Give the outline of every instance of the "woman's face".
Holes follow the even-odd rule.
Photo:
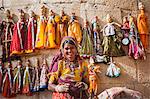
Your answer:
[[[75,46],[71,44],[66,43],[64,46],[64,51],[63,49],[64,57],[70,61],[74,61],[75,59],[76,53],[77,55],[77,50]]]

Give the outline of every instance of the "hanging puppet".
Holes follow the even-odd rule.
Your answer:
[[[90,98],[88,99],[93,99],[94,96],[94,99],[96,98],[97,94],[98,87],[98,83],[97,78],[98,80],[97,75],[97,73],[100,73],[100,66],[99,66],[95,64],[93,59],[90,57],[90,64],[88,66],[89,76],[89,80],[90,84],[89,91],[90,97],[89,95]]]
[[[0,61],[0,92],[2,91],[1,88],[2,90],[2,85],[3,81],[2,83],[3,79],[3,63],[1,58]]]
[[[102,50],[101,41],[102,37],[101,36],[103,35],[100,35],[100,26],[98,21],[99,21],[97,16],[96,15],[92,21],[92,28],[93,34],[92,38],[93,36],[94,49],[94,53],[97,54],[102,55]]]
[[[3,51],[3,57],[4,59],[8,58],[8,57],[10,54],[10,45],[12,40],[13,32],[14,20],[13,22],[10,10],[7,9],[5,12],[6,16],[6,20],[4,21],[2,25],[3,25],[2,28],[3,26],[2,33],[3,31],[2,37]]]
[[[28,30],[25,44],[25,51],[26,53],[30,53],[34,51],[35,47],[35,38],[37,31],[37,22],[35,13],[34,13],[31,9],[29,13],[28,25],[27,26]]]
[[[130,29],[129,24],[128,17],[124,16],[126,17],[123,17],[123,24],[121,28],[123,30],[123,34],[124,38],[128,38],[129,37],[129,33]]]
[[[68,17],[65,13],[63,9],[61,12],[61,18],[60,25],[60,29],[61,39],[64,39],[62,38],[68,35],[67,31],[68,27]]]
[[[91,30],[89,24],[89,23],[86,19],[85,21],[83,31],[83,36],[81,46],[81,51],[80,52],[81,56],[86,57],[88,57],[92,55],[93,53],[93,46],[92,35]]]
[[[40,89],[42,90],[47,89],[48,85],[47,87],[48,83],[48,79],[47,77],[48,71],[48,67],[46,63],[46,59],[44,57],[43,63],[41,67],[40,81]]]
[[[68,36],[70,36],[77,40],[78,44],[80,44],[82,39],[82,33],[81,28],[76,16],[75,17],[75,13],[72,13],[71,19],[69,23],[68,32]]]
[[[139,34],[135,24],[134,21],[134,20],[133,16],[129,15],[129,19],[130,33],[129,37],[130,41],[129,48],[129,53],[128,54],[129,56],[135,58],[133,59],[143,58],[141,59],[146,59],[145,53],[144,52],[144,48],[141,41],[140,40]]]
[[[2,89],[2,96],[7,97],[9,98],[13,96],[13,77],[12,68],[10,63],[9,62],[6,66],[6,69],[4,71],[4,75]]]
[[[18,60],[17,65],[14,69],[14,74],[13,85],[13,89],[15,94],[23,92],[22,91],[22,82],[23,78],[22,80],[23,74],[23,68],[20,60]]]
[[[112,21],[112,19],[110,15],[108,14],[106,18],[107,22],[108,23],[104,26],[103,31],[103,36],[104,36],[102,45],[103,47],[103,53],[104,55],[113,56],[120,56],[124,55],[124,53],[122,49],[119,41],[116,36],[115,25],[119,26],[120,27],[122,26],[117,23]]]
[[[23,84],[22,93],[30,96],[31,95],[32,87],[32,80],[31,82],[32,76],[32,70],[31,69],[29,60],[27,60],[24,71],[23,78]]]
[[[46,9],[45,6],[42,6],[41,9],[41,14],[39,19],[38,20],[37,32],[36,37],[35,48],[44,48],[45,47],[46,39],[46,35],[45,31],[47,23],[46,13]]]
[[[56,43],[56,26],[55,17],[55,13],[51,10],[50,9],[50,13],[48,21],[46,28],[47,39],[46,44],[46,48],[56,48],[57,44]]]
[[[40,87],[40,70],[38,62],[38,59],[35,59],[35,65],[32,70],[32,92],[38,92]]]
[[[130,30],[128,17],[126,16],[124,17],[123,18],[123,23],[121,28],[123,35],[122,44],[124,45],[122,47],[125,52],[126,55],[128,55],[128,51],[129,47],[128,46],[130,42],[129,37],[129,32]]]
[[[10,47],[10,51],[11,55],[16,54],[20,54],[24,52],[24,47],[26,34],[27,26],[26,28],[25,14],[23,10],[21,9],[19,9],[19,17],[18,15],[19,19],[18,21],[14,26],[13,34],[12,41]]]
[[[139,8],[140,12],[137,19],[137,25],[139,33],[140,38],[144,48],[147,49],[148,48],[149,36],[148,26],[147,17],[144,10],[144,6],[142,2],[139,2]]]

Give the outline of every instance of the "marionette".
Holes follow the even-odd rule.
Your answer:
[[[27,29],[26,25],[25,14],[23,10],[21,9],[19,9],[19,17],[18,15],[19,19],[18,22],[14,25],[13,34],[12,41],[10,47],[10,51],[11,55],[16,54],[22,54],[24,52],[24,48],[26,33]]]
[[[97,77],[97,73],[98,73],[102,72],[100,70],[100,66],[99,66],[95,64],[93,59],[90,57],[90,64],[88,65],[89,75],[89,79],[90,85],[89,89],[90,99],[93,99],[93,97],[96,98],[98,88],[97,84],[98,85]]]
[[[64,39],[62,38],[68,35],[67,31],[68,27],[68,17],[65,13],[63,9],[61,12],[61,16],[60,29],[61,39]]]
[[[80,44],[82,39],[82,33],[81,28],[76,16],[75,17],[75,13],[72,13],[71,19],[69,23],[68,30],[68,36],[70,36],[77,40],[78,44]]]
[[[147,49],[148,47],[149,37],[148,24],[147,20],[148,20],[144,10],[144,6],[142,2],[139,2],[139,6],[138,4],[140,12],[138,15],[137,21],[137,25],[139,33],[140,38],[144,48]]]
[[[101,36],[100,33],[100,26],[98,21],[99,21],[98,17],[96,15],[92,21],[92,28],[93,36],[92,34],[94,46],[94,53],[97,54],[101,55],[102,53],[101,39],[103,37],[99,37]]]
[[[24,71],[23,78],[23,84],[22,93],[30,96],[31,95],[33,94],[31,94],[32,88],[32,80],[31,82],[32,76],[32,70],[30,65],[30,61],[28,60],[27,60]]]
[[[128,17],[126,16],[124,17],[123,18],[123,24],[121,28],[123,31],[124,37],[129,37],[129,32],[130,30]]]
[[[109,65],[107,69],[106,75],[109,77],[119,77],[120,75],[120,68],[116,66],[115,62],[113,62],[112,57],[110,57],[110,61]]]
[[[14,22],[12,18],[10,10],[7,9],[5,12],[6,16],[6,18],[3,23],[2,26],[3,24],[2,28],[3,27],[2,31],[3,35],[2,33],[2,38],[3,52],[3,58],[6,58],[4,59],[8,58],[8,57],[10,54],[10,46],[13,34],[13,30]]]
[[[130,13],[129,18],[129,24],[130,28],[129,37],[130,41],[129,48],[129,53],[128,54],[129,56],[135,58],[133,59],[143,58],[141,59],[146,59],[145,52],[144,53],[144,48],[141,41],[140,40],[139,34],[135,24],[133,16],[132,17]]]
[[[2,86],[3,74],[3,63],[1,58],[0,61],[0,91],[1,93]]]
[[[106,18],[107,23],[103,28],[103,38],[104,36],[102,45],[103,47],[103,53],[104,55],[113,56],[120,56],[124,55],[124,51],[123,51],[120,43],[116,36],[116,30],[115,25],[121,27],[121,25],[115,22],[113,22],[111,16],[108,14]]]
[[[40,70],[38,62],[38,59],[35,59],[35,65],[32,70],[32,92],[38,92],[40,87]]]
[[[89,24],[90,23],[86,20],[85,19],[83,31],[83,36],[81,46],[81,53],[80,51],[81,56],[86,57],[88,57],[92,55],[93,53],[93,45],[92,38],[91,34],[92,36],[91,30]]]
[[[14,69],[14,73],[13,86],[14,94],[21,93],[22,91],[22,82],[23,78],[22,80],[23,74],[23,68],[20,60],[18,60],[17,63],[17,65]]]
[[[47,38],[46,44],[46,48],[56,48],[56,26],[55,17],[55,13],[51,10],[50,9],[50,13],[48,21],[46,28]]]
[[[13,93],[13,75],[12,70],[11,63],[7,63],[6,67],[4,71],[4,75],[2,89],[2,96],[6,97],[10,97],[9,98],[14,96]]]
[[[46,63],[46,59],[44,57],[43,63],[41,67],[40,81],[40,90],[42,90],[47,89],[48,81],[47,75],[48,73],[48,67]]]
[[[46,39],[46,35],[45,31],[47,23],[46,13],[46,9],[45,6],[42,6],[41,9],[41,14],[38,20],[37,32],[36,37],[35,48],[44,48],[45,47]]]
[[[35,38],[37,31],[37,22],[35,13],[31,10],[29,12],[29,16],[30,16],[28,20],[28,25],[27,26],[28,30],[25,44],[25,51],[26,53],[30,53],[34,51],[35,47]]]

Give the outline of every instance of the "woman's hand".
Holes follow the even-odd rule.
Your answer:
[[[60,92],[67,92],[69,89],[69,84],[64,84],[66,85],[58,85],[55,87],[55,91]]]
[[[82,82],[79,82],[75,84],[76,87],[81,88],[84,90],[87,90],[88,89],[88,85],[86,83]]]

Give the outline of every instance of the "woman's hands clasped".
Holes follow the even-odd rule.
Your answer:
[[[55,91],[58,92],[68,92],[69,88],[69,84],[65,84],[61,85],[57,85],[55,88]]]

